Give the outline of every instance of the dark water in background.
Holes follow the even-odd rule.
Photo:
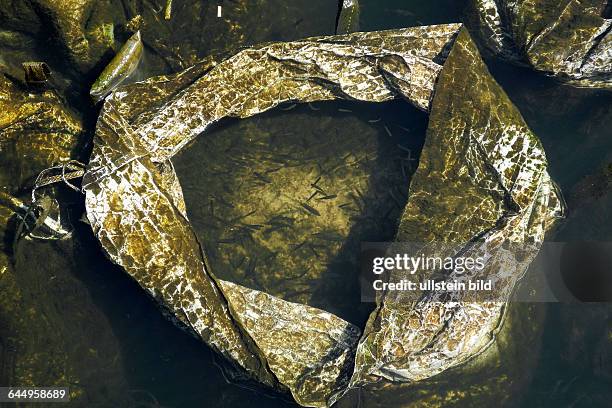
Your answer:
[[[103,258],[87,227],[83,226],[79,234],[79,245],[73,271],[76,278],[85,284],[96,307],[105,317],[109,325],[100,328],[99,338],[114,337],[107,358],[116,360],[113,383],[109,383],[106,370],[92,364],[83,387],[98,390],[86,406],[113,406],[102,399],[107,387],[119,387],[130,396],[131,406],[210,407],[289,407],[295,404],[227,383],[215,361],[215,356],[207,348],[178,329],[163,317],[152,300],[118,268]],[[550,174],[561,186],[570,207],[569,216],[551,239],[560,240],[612,240],[612,198],[606,189],[603,193],[591,190],[589,181],[612,160],[612,92],[575,89],[529,70],[489,61],[490,69],[543,143],[550,163]],[[612,364],[610,352],[611,320],[609,305],[551,305],[540,305],[548,310],[539,360],[531,386],[525,392],[523,407],[594,406],[605,395],[611,396]],[[463,1],[394,1],[362,0],[361,29],[371,30],[462,21]],[[304,107],[283,114],[286,120],[279,120],[274,112],[263,118],[264,124],[291,132],[295,123],[324,118],[333,124],[333,117],[346,121],[346,113],[336,111],[340,104],[331,104],[322,112],[310,112]],[[211,139],[223,135],[234,135],[238,144],[246,141],[240,139],[241,125],[230,121],[210,134]],[[357,129],[369,129],[380,145],[388,144],[384,129],[377,125],[350,122]],[[390,109],[385,120],[390,123],[406,123],[406,115],[402,109]],[[190,180],[186,175],[182,180],[197,202],[197,176]],[[258,138],[270,128],[262,126],[251,130]],[[329,23],[324,21],[320,34],[329,34]],[[362,309],[353,316],[353,320],[361,320],[366,313]],[[340,126],[343,135],[349,138],[351,128]],[[63,296],[56,303],[69,305]],[[402,404],[397,400],[388,402],[389,406]],[[194,151],[202,147],[195,142]]]

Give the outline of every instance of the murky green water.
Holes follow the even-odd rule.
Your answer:
[[[428,117],[403,100],[376,105],[364,103],[321,103],[298,106],[289,105],[250,119],[228,121],[203,135],[172,160],[183,189],[189,216],[207,252],[211,268],[218,277],[273,294],[289,301],[304,303],[327,310],[359,325],[364,325],[372,306],[361,302],[358,280],[360,241],[392,241],[407,198],[410,176],[415,171]]]
[[[400,208],[406,200],[407,188],[423,138],[427,117],[401,101],[374,106],[333,103],[284,108],[244,121],[225,121],[197,141],[176,160],[190,216],[206,248],[216,275],[295,301],[308,303],[331,311],[362,325],[372,305],[359,303],[356,280],[350,280],[359,240],[384,240],[392,238]],[[257,389],[227,383],[212,352],[166,320],[152,300],[118,268],[105,259],[86,225],[80,225],[74,240],[67,243],[27,243],[18,248],[16,270],[25,284],[24,305],[36,304],[35,347],[56,349],[58,357],[81,362],[74,367],[80,383],[69,385],[83,391],[82,407],[245,407],[288,407],[296,405]],[[525,68],[514,67],[493,60],[488,62],[491,70],[545,146],[553,179],[559,183],[569,204],[569,215],[550,240],[612,240],[612,195],[591,186],[612,159],[612,92],[571,88]],[[524,354],[534,359],[520,388],[507,388],[516,394],[518,407],[606,407],[612,394],[612,310],[609,305],[581,305],[537,304],[546,315],[541,343],[532,345],[537,352]],[[361,29],[370,30],[462,21],[464,2],[451,0],[429,1],[362,0]],[[260,40],[294,39],[304,35],[332,34],[335,6],[329,2],[315,2],[302,17],[271,27]],[[343,406],[402,406],[411,396],[398,392],[379,401],[350,397]],[[0,344],[0,378],[10,378],[10,362],[16,351],[8,344]],[[161,70],[158,66],[144,67],[144,72]],[[232,2],[225,2],[224,7],[231,13]],[[308,240],[315,245],[299,245]]]

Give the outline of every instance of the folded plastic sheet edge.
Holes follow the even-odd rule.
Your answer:
[[[290,391],[298,403],[307,406],[329,406],[345,392],[349,383],[363,382],[371,375],[403,380],[411,379],[390,361],[388,369],[401,375],[385,374],[384,364],[375,364],[376,370],[361,373],[354,370],[355,353],[363,353],[357,346],[361,334],[358,328],[329,313],[304,305],[294,304],[261,292],[216,279],[207,266],[204,253],[188,221],[180,186],[169,159],[213,122],[227,116],[248,117],[272,108],[285,101],[306,102],[341,98],[377,102],[402,97],[424,110],[429,110],[435,84],[449,49],[458,34],[471,45],[468,33],[456,24],[308,39],[289,43],[276,43],[245,50],[209,69],[150,80],[118,89],[107,98],[98,122],[90,168],[84,180],[87,214],[95,234],[110,258],[117,263],[172,314],[180,324],[245,371],[246,376],[276,389]],[[534,178],[524,181],[534,188],[518,200],[524,208],[532,207],[543,195],[534,193],[546,188],[545,161],[542,151]],[[513,136],[528,146],[539,145],[532,133],[511,132]],[[509,162],[500,143],[496,169],[503,175]],[[484,142],[495,142],[497,129],[489,129],[482,137]],[[536,224],[549,221],[550,210],[536,216]],[[464,361],[468,355],[451,355],[449,361]],[[478,332],[474,342],[481,344],[487,333]],[[490,315],[498,317],[499,305],[491,305]],[[155,96],[147,101],[143,91]],[[424,367],[419,378],[427,378]],[[443,197],[445,190],[433,192]]]

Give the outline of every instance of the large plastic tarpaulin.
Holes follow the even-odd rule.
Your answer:
[[[610,88],[612,81],[612,21],[609,3],[605,0],[535,0],[531,1],[513,0],[471,0],[474,30],[485,47],[497,54],[512,60],[526,62],[536,69],[583,87]]]
[[[505,302],[445,302],[434,293],[425,294],[422,302],[386,302],[383,293],[364,330],[324,310],[291,302],[216,277],[188,219],[185,201],[170,159],[213,124],[225,117],[245,118],[267,111],[286,101],[300,103],[338,99],[380,102],[402,97],[430,115],[424,145],[397,234],[397,241],[467,243],[477,238],[493,247],[504,241],[533,244],[534,250],[514,262],[513,274],[503,278],[508,295],[524,273],[548,229],[564,209],[549,174],[542,146],[502,89],[489,74],[467,30],[458,24],[450,24],[306,39],[284,43],[273,43],[247,49],[215,65],[202,63],[171,77],[157,77],[117,89],[106,100],[98,121],[91,161],[83,182],[88,219],[105,252],[161,304],[178,324],[233,362],[238,372],[280,391],[288,391],[303,406],[330,406],[351,387],[384,378],[394,381],[419,381],[454,367],[481,353],[491,344],[504,315]],[[487,277],[502,273],[499,260],[490,259],[484,272]]]

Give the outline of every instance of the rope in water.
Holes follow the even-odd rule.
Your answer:
[[[36,203],[36,191],[41,188],[50,185],[63,181],[65,185],[78,192],[82,192],[81,188],[78,187],[68,181],[74,179],[83,177],[86,170],[86,165],[76,160],[70,160],[66,162],[46,169],[40,172],[35,181],[32,191],[32,203]],[[60,171],[59,175],[51,173]]]
[[[31,194],[32,199],[30,204],[21,204],[19,206],[23,214],[18,214],[20,221],[17,227],[14,240],[14,248],[19,239],[24,233],[32,237],[42,239],[50,239],[43,236],[35,235],[35,232],[47,222],[53,204],[52,199],[48,196],[37,197],[36,192],[40,189],[63,181],[65,185],[78,192],[82,192],[82,189],[68,181],[83,177],[86,170],[86,165],[75,160],[69,160],[67,162],[45,169],[39,173],[34,183]],[[61,220],[53,220],[47,227],[51,230],[54,235],[62,232]],[[66,233],[62,235],[67,235],[70,233]]]

